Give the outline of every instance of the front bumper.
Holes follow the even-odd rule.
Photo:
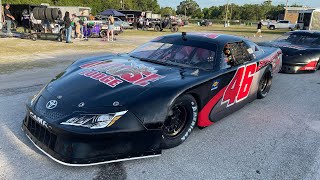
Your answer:
[[[283,62],[282,67],[280,72],[285,73],[290,73],[288,74],[297,73],[301,73],[314,72],[316,69],[316,67],[308,67],[309,65],[309,63],[301,64],[290,64],[284,63]]]
[[[126,131],[111,133],[99,133],[83,134],[71,132],[61,129],[51,124],[47,128],[42,125],[31,117],[28,112],[23,122],[22,127],[27,136],[38,149],[55,161],[61,164],[71,166],[84,166],[101,164],[136,159],[159,156],[161,153],[160,144],[161,138],[161,130],[146,130],[132,131],[124,132]]]

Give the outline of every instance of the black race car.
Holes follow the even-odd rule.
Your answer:
[[[195,127],[206,127],[212,124],[257,98],[262,98],[266,97],[271,86],[272,76],[280,70],[282,58],[281,49],[269,47],[260,47],[246,39],[229,35],[197,33],[183,33],[159,37],[139,47],[130,53],[87,58],[76,61],[63,72],[45,86],[27,105],[27,113],[22,126],[27,136],[41,151],[54,160],[65,165],[80,166],[97,164],[149,157],[159,156],[162,149],[175,147],[185,141]]]
[[[278,47],[282,50],[283,54],[283,62],[281,72],[288,73],[314,72],[319,69],[320,65],[320,31],[308,31],[303,30],[299,31],[294,31],[286,33],[274,41],[258,43],[259,45],[266,46]]]

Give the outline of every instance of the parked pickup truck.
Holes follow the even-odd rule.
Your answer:
[[[293,30],[296,26],[296,24],[291,24],[289,21],[285,20],[281,20],[276,22],[275,23],[271,22],[268,23],[267,28],[272,30],[277,29],[291,29]]]

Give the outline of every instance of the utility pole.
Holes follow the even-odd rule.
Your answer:
[[[124,9],[124,0],[120,0],[121,8],[123,11]]]
[[[284,19],[286,19],[287,12],[288,4],[288,0],[286,0],[286,4],[285,11]]]
[[[228,27],[227,20],[228,22],[228,12],[229,0],[227,2],[226,8],[225,19],[225,23],[224,27]]]

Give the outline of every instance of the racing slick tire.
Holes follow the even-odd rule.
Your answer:
[[[268,66],[264,73],[263,74],[259,82],[258,90],[257,94],[257,98],[260,99],[261,99],[265,98],[268,94],[269,91],[271,87],[272,81],[272,70],[271,66]]]
[[[59,8],[51,8],[52,19],[55,20],[61,18],[62,18],[62,13]]]
[[[39,20],[39,7],[36,7],[32,10],[34,18],[37,20]]]
[[[195,99],[192,95],[188,94],[180,96],[176,99],[170,108],[168,115],[164,123],[163,127],[162,140],[161,147],[165,149],[172,148],[177,146],[184,142],[188,137],[195,126],[197,121],[198,112],[198,108],[197,103]]]
[[[154,28],[155,31],[158,32],[161,30],[160,26],[158,25],[157,24]]]
[[[46,13],[46,8],[45,7],[41,7],[40,9],[39,7],[38,14],[40,20],[45,20],[46,19],[46,15],[45,11]]]
[[[51,8],[46,8],[45,11],[45,15],[47,20],[55,20],[53,19],[52,18],[52,12]]]

